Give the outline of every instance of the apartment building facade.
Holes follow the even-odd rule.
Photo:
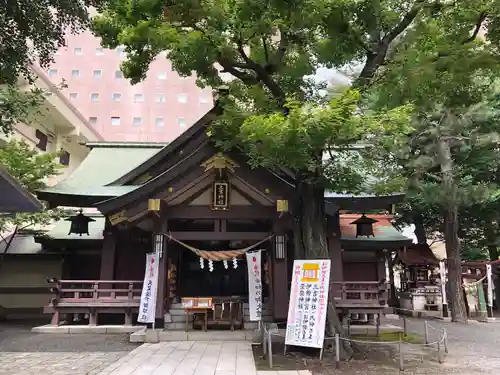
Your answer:
[[[57,52],[55,62],[46,73],[54,84],[64,81],[67,87],[63,92],[67,99],[85,116],[92,127],[96,130],[108,141],[140,141],[163,142],[173,140],[211,108],[213,103],[211,88],[201,89],[195,85],[195,76],[181,77],[172,70],[171,62],[167,59],[166,54],[162,54],[152,63],[146,79],[142,82],[132,86],[128,79],[124,78],[119,65],[127,57],[122,47],[112,50],[101,47],[99,39],[93,36],[90,30],[76,35],[68,34],[66,46]]]
[[[46,73],[36,66],[31,67],[38,78],[33,85],[47,91],[47,96],[38,114],[32,119],[31,124],[17,123],[11,136],[0,134],[0,139],[7,140],[11,138],[23,140],[41,152],[62,152],[59,161],[62,166],[60,174],[49,178],[47,184],[51,186],[65,179],[83,160],[88,155],[89,150],[83,143],[105,140],[100,133],[93,128],[87,120],[56,86],[54,86]],[[19,88],[28,90],[32,87],[26,80],[19,80]]]

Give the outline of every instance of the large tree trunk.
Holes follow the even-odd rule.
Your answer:
[[[297,190],[299,202],[298,212],[296,217],[297,227],[300,232],[300,240],[295,241],[295,246],[301,246],[301,250],[297,250],[295,254],[303,254],[306,259],[330,259],[327,241],[327,232],[324,193],[325,189],[322,187],[315,186],[299,178],[297,184]],[[327,315],[327,332],[330,334],[338,333],[344,337],[344,331],[336,310],[335,302],[332,293],[329,293]],[[343,341],[343,346],[346,356],[350,357],[352,353],[351,347],[347,341]],[[330,284],[330,291],[333,289]],[[330,276],[330,282],[333,278]]]
[[[441,138],[438,142],[438,153],[441,171],[444,200],[444,233],[447,257],[448,275],[448,282],[451,312],[451,320],[457,322],[467,322],[467,315],[465,303],[463,295],[460,248],[460,244],[458,234],[459,225],[458,218],[458,205],[455,182],[453,172],[453,161],[449,144],[446,140]]]

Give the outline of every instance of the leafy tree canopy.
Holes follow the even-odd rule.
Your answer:
[[[2,45],[0,49],[0,84],[16,84],[18,77],[33,78],[28,66],[33,63],[38,63],[44,68],[48,67],[53,60],[53,54],[65,44],[65,33],[69,30],[75,33],[82,30],[90,24],[86,5],[92,5],[93,1],[75,1],[63,2],[51,0],[17,0],[4,2],[0,8],[0,35],[2,35]]]

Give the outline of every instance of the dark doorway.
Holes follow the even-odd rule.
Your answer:
[[[185,248],[181,248],[179,274],[179,293],[181,297],[218,297],[237,296],[243,299],[248,298],[247,266],[245,258],[240,257],[237,261],[238,267],[234,269],[232,260],[228,260],[228,268],[226,269],[223,262],[213,262],[213,271],[209,272],[208,261],[204,261],[204,268],[200,268],[200,258],[193,252]],[[229,245],[229,241],[220,241],[213,243],[206,241],[190,241],[189,245],[199,249],[215,251],[222,249],[226,250],[230,249]]]

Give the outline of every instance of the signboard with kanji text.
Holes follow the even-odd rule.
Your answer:
[[[285,345],[319,348],[323,348],[327,311],[329,284],[331,261],[327,259],[319,260],[295,260],[294,263],[288,314]]]
[[[157,254],[147,254],[145,275],[138,316],[138,322],[143,323],[153,323],[155,320],[155,314],[158,279],[158,266],[159,260]]]
[[[249,298],[249,311],[250,321],[258,321],[262,320],[262,294],[261,261],[261,250],[256,250],[258,251],[246,253],[248,272]]]

